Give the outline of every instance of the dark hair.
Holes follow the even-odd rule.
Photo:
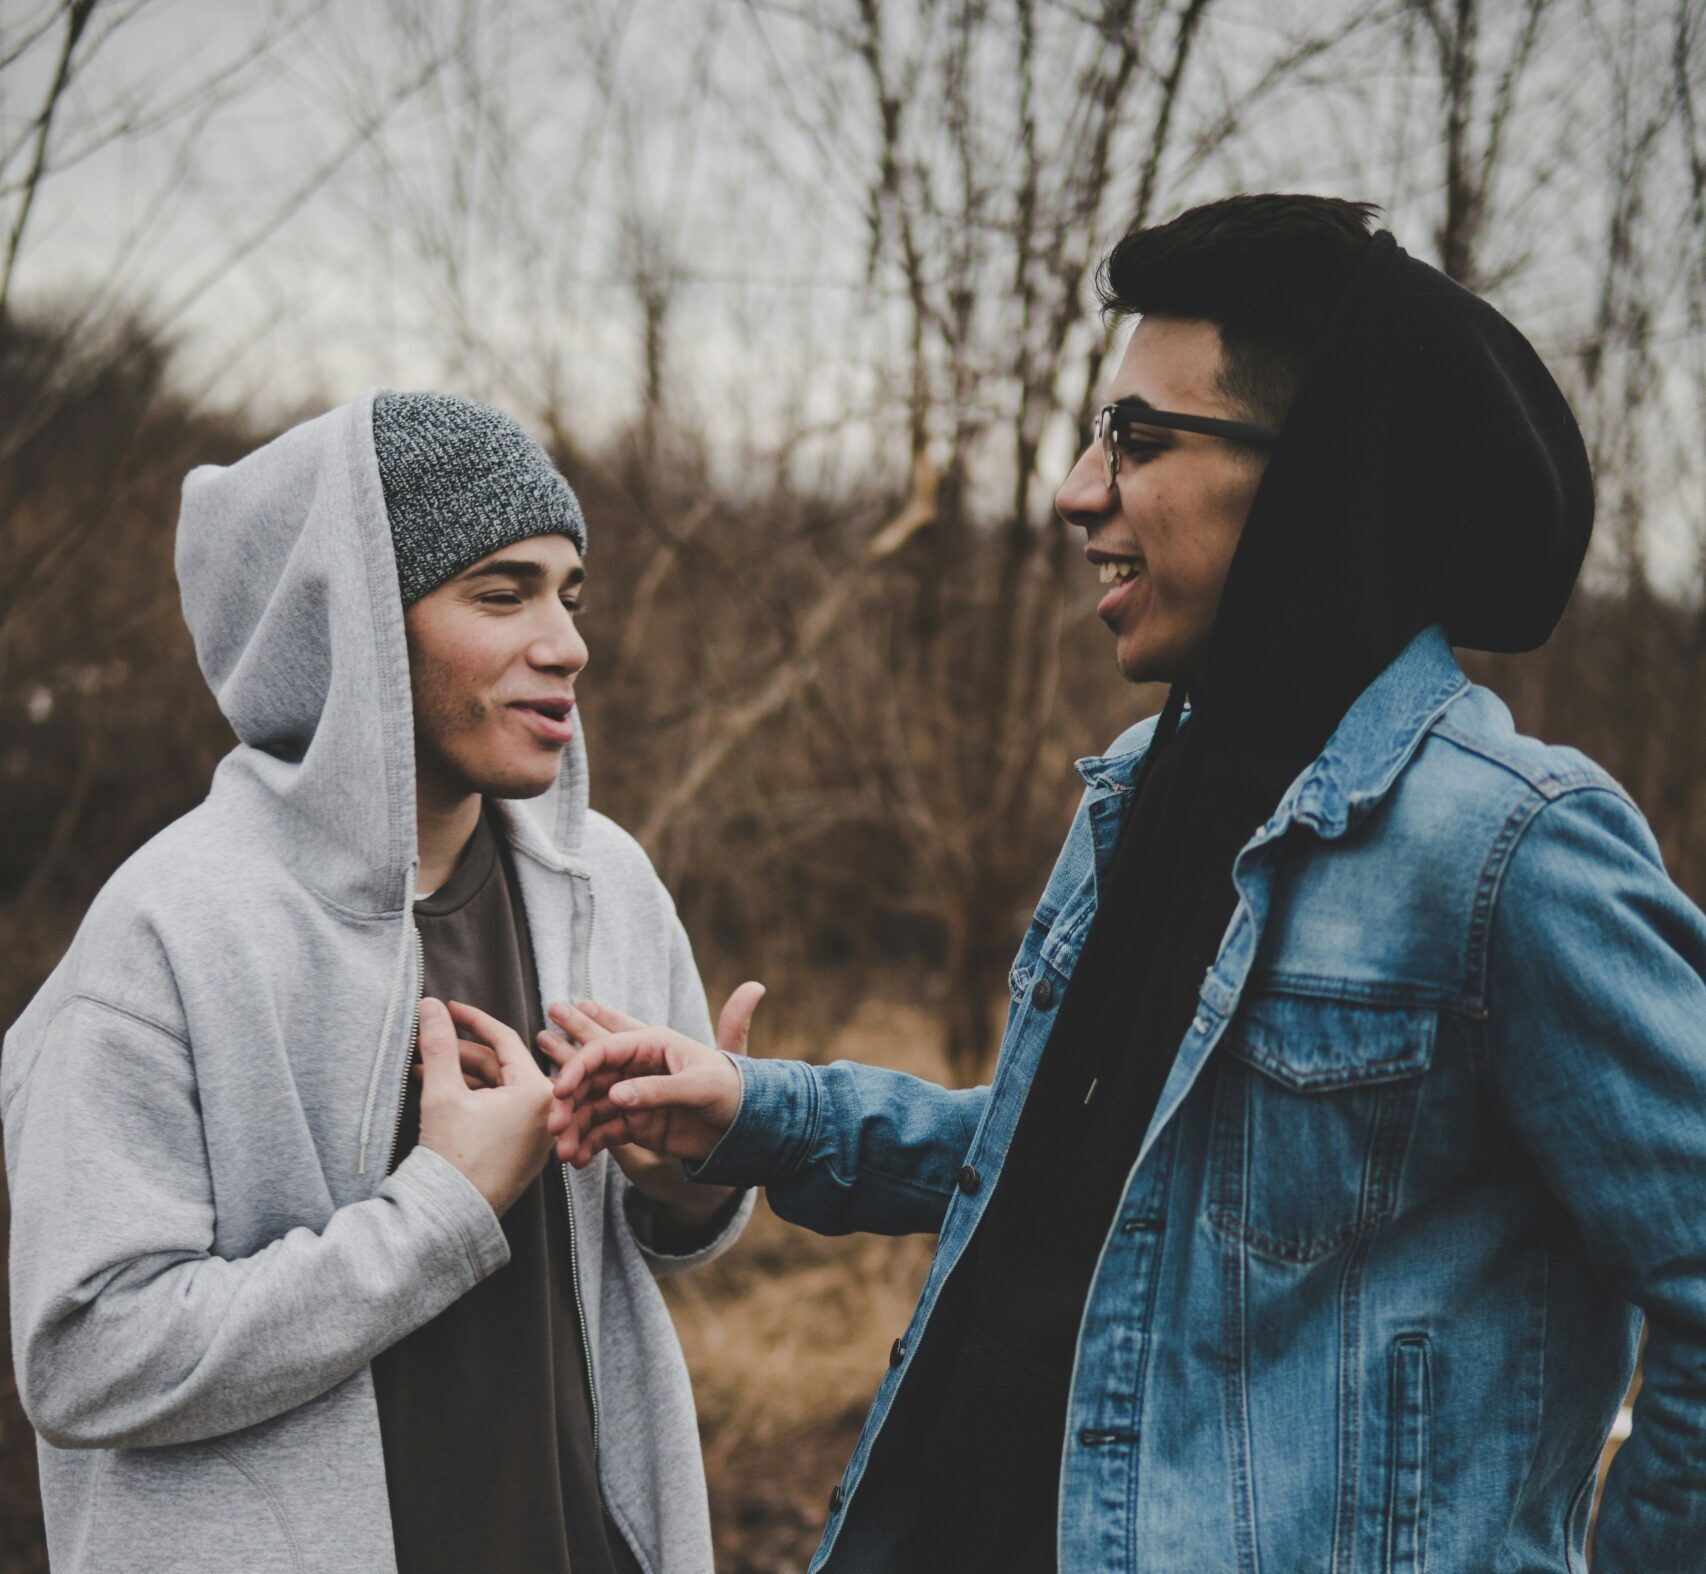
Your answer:
[[[1371,232],[1375,205],[1319,196],[1265,193],[1238,195],[1192,208],[1164,224],[1131,230],[1114,248],[1099,268],[1097,286],[1105,312],[1120,315],[1143,313],[1211,321],[1219,327],[1222,347],[1221,389],[1244,417],[1269,425],[1281,424],[1309,364],[1311,354]]]

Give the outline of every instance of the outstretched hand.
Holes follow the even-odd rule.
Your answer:
[[[673,1159],[700,1160],[707,1156],[733,1120],[740,1101],[741,1078],[724,1053],[745,1053],[752,1016],[765,990],[751,981],[734,991],[720,1015],[716,1049],[670,1029],[648,1026],[595,1002],[552,1005],[549,1014],[561,1033],[541,1033],[539,1044],[560,1068],[555,1080],[556,1102],[547,1119],[561,1160],[582,1168],[603,1150],[633,1143]]]

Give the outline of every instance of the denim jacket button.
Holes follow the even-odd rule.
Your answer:
[[[980,1175],[976,1168],[969,1164],[962,1167],[958,1177],[958,1184],[961,1191],[966,1195],[970,1195],[976,1192],[980,1184]]]
[[[845,1499],[842,1486],[838,1482],[832,1489],[829,1499],[829,1504],[832,1514],[839,1513],[844,1503]]]
[[[897,1337],[893,1342],[889,1355],[889,1366],[893,1368],[898,1367],[904,1361],[906,1350],[903,1340]]]
[[[1032,990],[1032,1000],[1034,1005],[1040,1009],[1047,1009],[1054,1003],[1055,991],[1052,981],[1045,977],[1037,981]]]

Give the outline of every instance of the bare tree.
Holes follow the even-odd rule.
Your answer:
[[[1512,112],[1550,15],[1556,10],[1555,0],[1522,0],[1503,60],[1488,62],[1489,42],[1483,29],[1487,18],[1482,0],[1405,0],[1406,20],[1416,20],[1437,64],[1444,207],[1436,225],[1435,246],[1442,271],[1474,290],[1493,282],[1483,275],[1479,252],[1503,159]],[[1416,43],[1415,29],[1405,27],[1406,44]]]
[[[378,135],[388,116],[439,72],[443,58],[421,58],[414,71],[371,95],[359,124],[152,309],[143,311],[130,282],[132,262],[146,235],[194,179],[212,117],[264,83],[282,45],[325,5],[317,0],[290,10],[279,8],[202,77],[141,99],[122,91],[116,108],[92,88],[72,95],[88,83],[101,56],[159,0],[61,0],[0,57],[0,81],[31,66],[34,53],[56,39],[53,65],[37,113],[0,151],[0,173],[22,170],[0,193],[10,205],[4,271],[0,275],[0,356],[29,344],[30,358],[49,369],[22,382],[0,416],[0,544],[9,568],[0,588],[0,680],[15,674],[6,625],[20,606],[53,597],[67,570],[106,529],[139,483],[133,467],[149,462],[146,419],[134,421],[121,445],[103,457],[106,482],[85,504],[42,527],[30,489],[42,468],[29,462],[32,447],[52,440],[53,428],[82,400],[92,377],[157,389],[163,348],[184,317],[223,279],[240,269],[332,181],[359,149]],[[46,298],[27,336],[16,324],[17,289],[30,222],[43,192],[97,155],[131,142],[165,141],[171,147],[137,229],[118,238],[106,274],[87,283],[74,303]]]
[[[826,707],[793,720],[858,736],[860,771],[918,878],[895,898],[899,913],[928,916],[942,946],[947,1044],[956,1075],[972,1079],[988,1054],[1014,934],[1070,795],[1054,763],[1062,630],[1074,599],[1064,535],[1040,472],[1049,432],[1082,431],[1113,340],[1088,314],[1089,277],[1106,242],[1148,215],[1165,182],[1211,0],[1113,0],[1092,16],[1021,0],[1000,6],[946,0],[894,12],[879,0],[855,0],[792,19],[824,45],[816,101],[833,109],[835,133],[797,104],[798,74],[777,70],[773,83],[821,152],[820,190],[845,186],[848,159],[865,161],[855,198],[863,212],[871,313],[898,321],[907,364],[897,392],[908,485],[896,493],[861,571],[884,599],[856,598],[840,578],[797,623],[804,630],[836,628],[857,612],[862,632],[837,642],[836,672],[858,675],[859,688],[832,683]],[[718,751],[785,709],[786,677],[777,675],[760,704],[737,707],[722,717]],[[1239,119],[1234,108],[1214,106],[1223,139]],[[1292,41],[1281,53],[1301,61],[1320,52]]]

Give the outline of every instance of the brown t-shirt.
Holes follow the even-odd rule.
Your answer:
[[[475,1569],[564,1574],[639,1574],[638,1564],[603,1507],[597,1480],[588,1372],[574,1284],[564,1175],[550,1162],[501,1221],[512,1253],[510,1263],[373,1361],[399,1574],[468,1574]],[[544,1023],[525,915],[509,860],[487,814],[447,883],[414,906],[423,949],[424,993],[477,1006],[513,1028],[530,1047]],[[394,1163],[415,1146],[419,1131],[419,1085],[411,1077]]]

